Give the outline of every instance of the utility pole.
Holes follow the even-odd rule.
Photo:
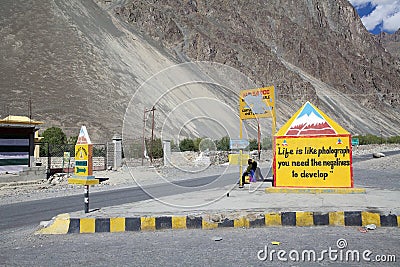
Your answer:
[[[258,139],[257,137],[258,141],[258,160],[260,160],[261,147],[260,140],[261,142],[260,138],[261,140],[260,124],[259,119],[257,119],[258,129]]]
[[[145,141],[145,123],[146,119],[145,121],[146,108],[144,108],[143,119],[143,127],[142,142],[142,160],[141,164],[143,167],[144,161],[144,157]]]
[[[32,120],[32,101],[30,97],[28,104],[29,114],[29,119]]]
[[[151,144],[150,148],[151,146],[150,156],[151,164],[153,161],[153,149],[154,133],[154,111],[156,110],[154,106],[153,106],[151,110],[152,112],[152,127],[151,140]]]

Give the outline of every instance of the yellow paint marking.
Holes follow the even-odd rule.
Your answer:
[[[213,229],[218,227],[218,224],[217,223],[209,222],[208,222],[203,219],[202,222],[202,229]]]
[[[277,213],[268,213],[266,214],[265,215],[265,225],[268,226],[281,226],[282,224],[281,218],[281,214]]]
[[[250,227],[250,223],[248,218],[244,217],[240,217],[239,219],[235,219],[234,222],[234,227],[237,228],[243,227],[248,228]]]
[[[95,231],[95,218],[81,218],[80,221],[80,233],[94,233]]]
[[[172,217],[172,229],[184,229],[188,228],[186,226],[186,217],[184,216],[180,217]]]
[[[311,212],[296,212],[296,226],[312,226],[314,225],[313,218],[313,213]]]
[[[344,212],[342,211],[340,212],[329,212],[329,225],[342,226],[346,225],[345,224],[344,217]]]
[[[67,234],[68,232],[70,221],[70,215],[67,213],[63,214],[61,214],[55,217],[53,222],[49,225],[37,231],[35,234]]]
[[[361,212],[362,221],[362,225],[364,226],[370,224],[375,224],[377,226],[381,226],[380,219],[380,214],[376,213],[366,212],[362,211],[364,212]]]
[[[141,217],[141,230],[150,230],[148,231],[156,230],[155,222],[155,218],[153,217]]]
[[[125,230],[125,218],[110,218],[110,232],[124,232]]]

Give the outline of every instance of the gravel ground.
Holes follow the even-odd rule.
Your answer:
[[[91,188],[91,192],[102,191],[134,186],[143,186],[177,180],[198,178],[204,176],[219,175],[225,172],[237,172],[237,166],[230,166],[226,164],[216,165],[200,164],[194,164],[196,157],[192,156],[191,160],[187,161],[187,157],[174,165],[169,167],[161,167],[157,168],[148,166],[130,167],[125,166],[116,171],[99,171],[94,173],[96,177],[106,177],[110,179],[102,183]],[[82,193],[84,189],[80,186],[68,184],[66,175],[62,175],[48,180],[24,182],[25,183],[0,183],[0,205],[32,200],[73,195]],[[400,144],[385,144],[381,145],[376,145],[360,146],[353,148],[353,158],[365,156],[365,160],[355,162],[352,167],[368,170],[396,170],[400,169],[400,154],[395,155],[388,157],[376,158],[372,158],[372,153],[400,150]],[[272,154],[271,151],[266,151],[261,154],[260,167],[271,167]]]

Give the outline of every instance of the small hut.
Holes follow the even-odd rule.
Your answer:
[[[34,152],[35,132],[39,131],[38,125],[43,124],[43,122],[33,120],[24,116],[10,116],[0,120],[0,173],[15,173],[21,171],[26,167],[32,167],[34,160]]]

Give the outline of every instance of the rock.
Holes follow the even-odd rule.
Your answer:
[[[224,239],[221,237],[213,237],[213,240],[216,241],[221,241]]]
[[[385,154],[384,154],[380,152],[375,152],[377,153],[373,153],[373,158],[378,158],[385,157]]]
[[[367,230],[375,230],[377,228],[375,224],[368,224],[370,225],[366,225],[365,228]]]
[[[44,228],[45,227],[49,226],[52,222],[54,220],[50,220],[48,221],[42,221],[40,222],[40,226]]]
[[[213,214],[215,215],[211,215],[210,219],[214,222],[220,222],[221,220],[221,216],[218,214]]]

